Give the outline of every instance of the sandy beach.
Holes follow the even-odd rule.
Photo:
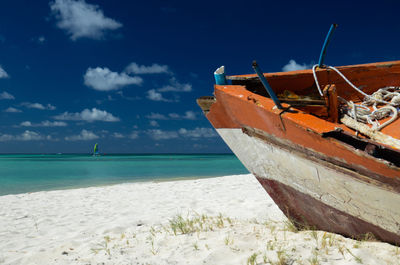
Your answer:
[[[389,244],[367,240],[357,241],[334,234],[314,230],[297,231],[278,208],[251,174],[202,179],[162,182],[152,182],[132,183],[109,186],[0,196],[0,264],[400,264],[400,249]]]

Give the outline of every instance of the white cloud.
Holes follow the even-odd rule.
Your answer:
[[[18,113],[22,112],[22,111],[13,107],[10,107],[6,109],[5,108],[4,112],[13,113]]]
[[[114,116],[106,111],[100,110],[96,108],[92,108],[91,110],[87,109],[85,109],[81,112],[73,113],[65,112],[59,115],[53,117],[58,120],[73,120],[78,121],[78,120],[90,122],[97,121],[116,122],[120,120],[119,118]]]
[[[124,135],[120,133],[114,132],[112,135],[112,137],[117,138],[124,138]]]
[[[18,140],[25,141],[37,140],[41,140],[44,138],[40,134],[33,131],[26,130],[25,132],[15,138]]]
[[[126,67],[125,72],[129,73],[140,74],[153,74],[168,73],[172,73],[169,71],[169,67],[166,65],[153,64],[150,66],[138,65],[137,63],[133,62]]]
[[[67,126],[67,123],[59,121],[51,121],[45,120],[40,123],[36,124],[33,124],[29,121],[27,121],[21,122],[20,126],[29,127],[63,127]]]
[[[45,137],[36,132],[27,130],[22,133],[18,135],[2,134],[0,134],[0,141],[27,141],[42,140],[46,138],[48,139],[50,137]]]
[[[32,125],[33,124],[29,121],[23,121],[25,122],[21,122],[20,125],[21,126],[27,127],[31,127]]]
[[[0,94],[0,100],[3,99],[8,99],[12,100],[16,98],[15,97],[9,93],[5,91],[1,93]]]
[[[296,61],[295,60],[291,59],[287,65],[283,66],[282,71],[287,72],[287,71],[291,71],[302,70],[311,68],[311,65],[307,64],[301,64],[303,65],[296,63]]]
[[[40,126],[45,127],[63,127],[67,126],[67,123],[58,121],[53,121],[53,122],[46,120],[47,121],[42,121],[40,124]]]
[[[132,131],[130,135],[129,136],[130,139],[137,139],[139,136],[139,132],[137,131]]]
[[[143,81],[143,79],[139,77],[134,77],[130,76],[125,73],[119,73],[110,71],[107,67],[104,68],[98,67],[94,68],[88,68],[84,76],[84,81],[85,85],[91,87],[96,90],[102,91],[106,91],[115,90],[125,86],[134,84],[135,85],[140,85]]]
[[[8,78],[9,76],[5,70],[3,69],[1,65],[0,66],[0,79],[3,78]]]
[[[184,137],[195,138],[203,138],[201,137],[207,138],[216,137],[218,136],[214,129],[210,128],[206,128],[202,127],[202,128],[197,127],[196,129],[190,130],[183,128],[179,129],[178,133]]]
[[[156,127],[160,127],[159,126],[158,122],[154,120],[150,120],[149,122],[150,126]]]
[[[44,43],[46,40],[47,39],[43,36],[39,36],[37,39],[37,42],[40,43]]]
[[[175,113],[169,113],[167,116],[163,114],[157,113],[153,113],[153,112],[149,115],[148,115],[145,117],[151,120],[160,120],[179,119],[195,120],[196,116],[195,112],[191,111],[186,111],[184,115],[182,115]]]
[[[3,142],[10,141],[14,140],[14,136],[7,134],[0,134],[0,142]]]
[[[157,91],[162,92],[191,92],[192,90],[192,85],[187,83],[185,84],[178,82],[175,77],[172,77],[169,81],[169,85],[164,86],[164,87],[157,89]]]
[[[160,101],[169,102],[170,100],[164,98],[161,93],[158,92],[154,89],[150,89],[152,90],[147,91],[147,98],[154,101]]]
[[[102,10],[96,5],[89,4],[82,0],[55,0],[54,2],[50,2],[50,6],[52,13],[56,18],[58,20],[57,25],[60,29],[66,30],[72,40],[76,40],[79,38],[84,38],[101,39],[104,37],[104,33],[109,30],[115,30],[123,26],[122,24],[113,19],[105,17]]]
[[[148,130],[147,133],[149,136],[155,140],[165,140],[177,138],[179,137],[178,133],[174,131],[166,131],[158,129],[150,129],[152,130]]]
[[[187,138],[207,138],[218,137],[218,135],[215,131],[215,130],[211,128],[198,127],[190,131],[189,129],[182,128],[177,131],[168,131],[157,129],[151,129],[146,132],[149,136],[155,140],[165,140],[178,138],[181,136]]]
[[[99,136],[95,134],[91,131],[89,131],[84,129],[79,133],[81,134],[76,135],[68,136],[64,138],[65,140],[70,141],[82,141],[98,139],[99,137]]]
[[[56,107],[50,104],[44,105],[40,103],[32,103],[28,102],[24,102],[22,103],[21,104],[21,105],[27,107],[27,108],[31,108],[43,110],[55,110],[56,108]]]
[[[190,120],[195,120],[197,118],[195,113],[192,111],[186,111],[184,117],[182,118]]]
[[[153,120],[167,120],[168,118],[164,115],[159,113],[155,113],[151,112],[151,114],[146,116],[146,118]]]
[[[180,119],[195,120],[196,118],[196,114],[192,111],[186,111],[184,115],[180,115],[176,113],[169,113],[168,116],[172,119]]]

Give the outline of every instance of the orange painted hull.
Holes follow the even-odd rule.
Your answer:
[[[231,76],[233,84],[224,86],[215,85],[215,101],[198,99],[200,104],[208,119],[242,162],[257,178],[285,214],[304,225],[312,225],[322,229],[350,236],[358,236],[365,233],[374,233],[380,240],[400,244],[400,228],[397,224],[400,219],[400,205],[387,206],[393,201],[400,200],[400,150],[370,140],[366,137],[357,137],[353,130],[338,122],[329,108],[293,107],[285,111],[275,108],[272,100],[264,95],[255,75]],[[368,93],[374,92],[377,88],[387,86],[400,86],[400,61],[373,64],[339,67],[342,73],[358,86],[369,84],[363,90]],[[278,94],[282,94],[284,90],[289,90],[297,95],[317,94],[311,70],[284,73],[265,74],[273,90]],[[321,86],[335,84],[338,97],[355,101],[362,98],[355,92],[332,71],[322,69],[317,72]],[[400,139],[400,121],[398,120],[381,131],[396,139]],[[364,201],[369,199],[368,194],[360,194],[365,191],[379,195],[372,206],[364,205]],[[350,192],[331,189],[332,184],[340,188],[344,181],[354,189]],[[291,169],[297,165],[285,164],[285,160],[300,164],[298,173]],[[378,152],[367,152],[372,145]],[[276,158],[277,153],[285,159]],[[252,152],[258,153],[250,159]],[[383,219],[375,218],[378,214]],[[320,185],[319,190],[313,187]],[[361,208],[360,213],[355,208]]]

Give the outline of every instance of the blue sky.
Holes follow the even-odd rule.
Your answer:
[[[103,153],[185,153],[230,152],[204,117],[195,102],[196,97],[213,94],[213,70],[224,64],[228,74],[252,73],[251,63],[255,58],[266,73],[309,67],[317,61],[325,35],[332,22],[340,24],[329,47],[326,63],[332,65],[345,65],[398,59],[400,55],[398,13],[400,5],[394,1],[364,2],[284,1],[254,1],[250,3],[226,1],[123,1],[65,0],[41,1],[3,0],[0,6],[0,153],[89,152],[97,141]]]

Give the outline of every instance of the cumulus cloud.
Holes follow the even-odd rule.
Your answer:
[[[183,128],[179,129],[178,133],[184,137],[193,138],[207,138],[216,137],[218,136],[214,129],[210,128],[198,127],[196,129],[190,130]]]
[[[289,71],[303,70],[311,68],[311,65],[309,64],[298,64],[295,60],[291,59],[287,65],[283,66],[282,71],[286,72]]]
[[[2,142],[9,141],[33,141],[37,140],[50,139],[51,137],[49,136],[45,137],[36,132],[27,130],[22,133],[18,135],[2,134],[0,134],[0,141],[4,141]]]
[[[122,24],[113,19],[104,16],[103,11],[96,5],[89,4],[82,0],[56,0],[50,3],[50,8],[57,21],[57,27],[66,31],[70,38],[75,41],[80,38],[102,39],[107,31],[115,30],[123,26]]]
[[[21,122],[20,125],[21,126],[27,127],[31,127],[32,125],[33,124],[29,121],[23,121],[25,122]]]
[[[130,139],[137,139],[139,136],[139,132],[137,131],[132,131],[129,136]]]
[[[120,133],[114,132],[112,135],[112,137],[117,138],[124,138],[124,135]]]
[[[195,120],[196,118],[196,114],[192,111],[186,111],[184,115],[180,115],[176,113],[169,113],[168,116],[172,119],[180,119]]]
[[[89,131],[84,129],[79,133],[81,134],[76,135],[68,136],[64,138],[65,140],[70,141],[82,141],[98,139],[99,137],[99,136],[95,134],[91,131]]]
[[[119,118],[114,116],[106,111],[100,110],[96,108],[92,108],[91,110],[87,109],[85,109],[81,112],[73,113],[65,112],[59,115],[53,117],[58,120],[68,120],[83,121],[90,122],[99,121],[112,122],[116,122],[120,120]]]
[[[3,142],[10,141],[14,140],[14,136],[9,134],[0,134],[0,142]]]
[[[165,140],[174,139],[179,137],[192,138],[207,138],[218,137],[218,136],[214,129],[211,128],[197,127],[196,128],[191,130],[189,129],[182,128],[177,131],[167,131],[159,129],[153,129],[147,130],[147,134],[152,138],[155,140]]]
[[[176,113],[170,113],[166,115],[158,113],[153,113],[153,111],[150,115],[146,115],[146,119],[147,118],[151,120],[163,120],[176,119],[180,119],[195,120],[197,117],[194,111],[186,111],[185,114],[181,115]]]
[[[11,100],[15,99],[15,97],[9,93],[5,91],[1,93],[0,94],[0,100],[3,99],[7,99]]]
[[[0,79],[3,78],[8,78],[9,76],[5,70],[3,69],[1,65],[0,66]]]
[[[94,68],[88,68],[84,76],[84,82],[86,86],[91,87],[96,90],[102,91],[106,91],[115,90],[121,88],[125,86],[134,84],[135,85],[139,85],[143,82],[142,78],[138,77],[134,77],[130,76],[125,73],[119,73],[110,71],[107,67],[104,68],[98,67]]]
[[[147,133],[148,135],[155,140],[165,140],[177,138],[179,137],[178,133],[175,131],[166,131],[158,129],[151,129],[147,131]]]
[[[149,122],[150,126],[155,127],[159,127],[159,126],[158,122],[154,120],[150,120]]]
[[[4,112],[13,113],[18,113],[22,112],[22,111],[13,107],[10,107],[6,109],[5,108]]]
[[[150,66],[138,65],[137,63],[133,62],[126,67],[125,72],[129,73],[138,74],[153,74],[168,73],[172,73],[169,71],[169,67],[166,65],[160,65],[155,63]]]
[[[181,83],[177,81],[175,77],[173,77],[169,80],[169,84],[165,86],[158,89],[157,90],[157,91],[162,92],[191,92],[192,90],[192,85],[187,83]]]
[[[161,93],[158,92],[154,89],[150,89],[152,90],[147,91],[147,98],[154,101],[159,101],[168,102],[171,101],[163,97]]]
[[[44,138],[40,134],[33,131],[26,130],[25,132],[18,136],[17,135],[17,140],[26,141],[37,140],[41,140]]]
[[[22,103],[21,104],[21,105],[26,107],[28,108],[32,108],[42,110],[55,110],[56,108],[56,107],[50,104],[44,105],[40,103],[32,103],[28,102],[24,102]]]
[[[29,121],[25,121],[20,123],[20,126],[27,127],[63,127],[67,126],[67,123],[60,121],[51,121],[45,120],[40,123],[34,124]]]
[[[152,111],[150,115],[146,115],[146,118],[154,120],[165,120],[169,119],[164,115],[159,113],[154,113]]]

